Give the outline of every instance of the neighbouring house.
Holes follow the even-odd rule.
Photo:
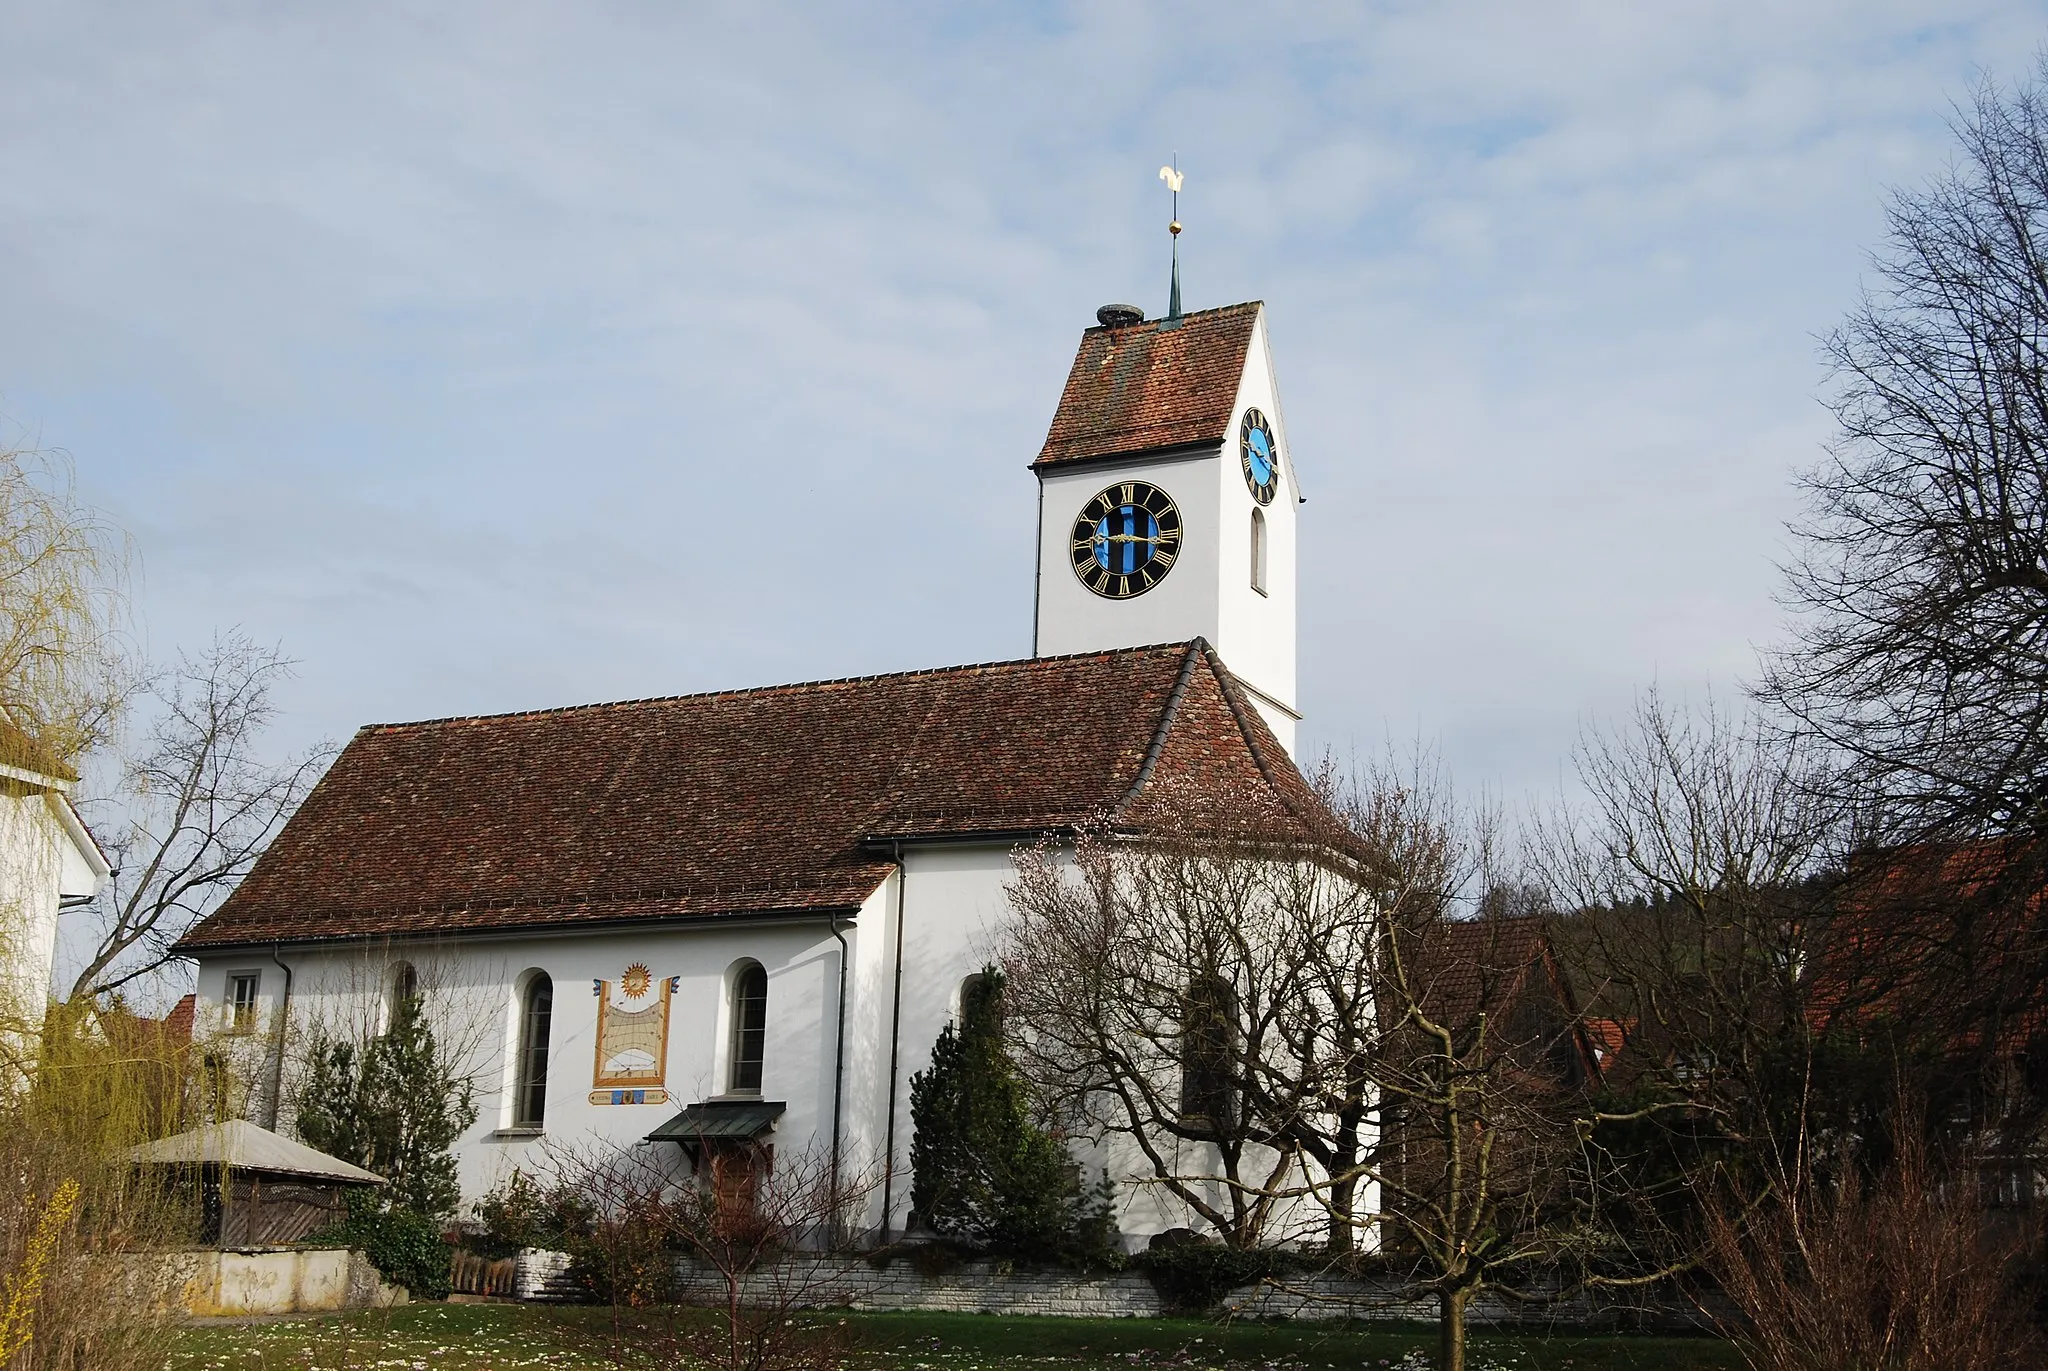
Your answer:
[[[1443,921],[1402,937],[1406,992],[1392,994],[1383,1008],[1397,1048],[1415,1065],[1397,1074],[1426,1097],[1442,1081],[1456,1078],[1475,1091],[1463,1106],[1473,1118],[1492,1118],[1500,1134],[1489,1155],[1498,1193],[1512,1193],[1526,1185],[1533,1195],[1545,1182],[1516,1172],[1528,1159],[1518,1117],[1568,1110],[1599,1081],[1613,1041],[1592,1033],[1552,940],[1549,920],[1539,917],[1489,917]],[[1382,1154],[1389,1212],[1411,1203],[1425,1212],[1448,1195],[1446,1113],[1414,1095],[1390,1088],[1383,1095]],[[1389,1022],[1396,1012],[1412,1015],[1404,1025]],[[1448,1054],[1435,1029],[1450,1035]]]
[[[45,754],[27,735],[10,722],[0,718],[0,983],[2,1032],[30,1032],[39,1029],[51,992],[60,910],[92,900],[110,876],[110,864],[74,808],[68,794],[79,778],[73,770]]]
[[[1131,307],[1107,306],[1084,333],[1047,438],[1034,462],[1038,560],[1032,656],[1013,661],[531,712],[368,726],[357,734],[244,883],[178,945],[199,963],[196,1036],[213,1061],[239,1060],[253,1116],[286,1128],[295,1050],[315,1031],[375,1031],[398,1001],[418,993],[442,1038],[483,1084],[478,1121],[457,1146],[463,1190],[470,1197],[566,1148],[626,1147],[715,1173],[774,1151],[814,1153],[870,1186],[862,1227],[881,1236],[904,1228],[910,1201],[908,1085],[992,948],[1019,845],[1066,843],[1083,824],[1133,822],[1151,796],[1169,790],[1261,791],[1284,809],[1321,805],[1294,763],[1296,483],[1268,353],[1264,307],[1254,303],[1149,321]],[[1128,1242],[1191,1221],[1154,1188],[1125,1186],[1118,1219]],[[1121,1177],[1136,1163],[1107,1152],[1085,1160]],[[946,513],[905,509],[904,532]],[[1193,1170],[1207,1144],[1180,1143]]]
[[[1966,1159],[1977,1173],[1983,1202],[2036,1229],[2048,1218],[2048,847],[2031,834],[1977,841],[1918,845],[1866,854],[1853,864],[1819,954],[1805,973],[1808,1019],[1819,1034],[1937,1061],[1929,1098],[1907,1104],[1927,1110],[1930,1126],[1970,1140]]]

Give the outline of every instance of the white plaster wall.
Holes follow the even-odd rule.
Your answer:
[[[16,1025],[39,1025],[51,988],[61,896],[65,893],[90,893],[97,887],[91,873],[76,852],[55,807],[65,803],[59,795],[15,780],[0,780],[0,997],[0,1016]]]
[[[903,854],[907,878],[903,911],[903,969],[892,1183],[889,1189],[889,1228],[901,1233],[910,1212],[911,1076],[926,1069],[939,1032],[959,1010],[961,984],[998,954],[1008,912],[1006,888],[1015,871],[1010,847],[966,845],[914,848]],[[1117,1185],[1117,1221],[1128,1242],[1140,1247],[1147,1236],[1175,1227],[1203,1227],[1193,1210],[1154,1183],[1152,1164],[1132,1139],[1115,1138],[1102,1145],[1078,1145],[1074,1153],[1089,1180],[1106,1172]],[[1163,1150],[1189,1173],[1215,1170],[1213,1147],[1166,1140]],[[1275,1238],[1313,1230],[1317,1219],[1306,1206],[1295,1205],[1275,1221]],[[881,1048],[869,1061],[885,1072],[887,1025],[884,1017],[857,1037]],[[888,940],[875,939],[885,964],[879,989],[886,991],[893,978],[893,909]],[[886,1113],[887,1093],[863,1089],[863,1098],[873,1101],[877,1124]],[[879,1008],[887,1010],[886,994],[874,997]]]
[[[907,878],[903,889],[901,1006],[896,1021],[895,1129],[886,1172],[890,1229],[901,1231],[910,1209],[910,1080],[929,1066],[931,1051],[943,1026],[958,1012],[961,984],[995,956],[1007,910],[1005,888],[1014,870],[1008,846],[975,845],[910,848],[902,855]],[[874,1137],[883,1137],[891,1094],[885,1083],[897,947],[893,919],[886,938],[881,940],[885,963],[876,998],[881,1014],[872,1040],[878,1045],[874,1064],[881,1068],[871,1098],[881,1116]]]
[[[1217,465],[1221,576],[1219,582],[1217,621],[1211,638],[1226,665],[1243,681],[1284,708],[1254,698],[1281,743],[1292,752],[1299,701],[1297,693],[1297,563],[1299,494],[1291,449],[1270,360],[1265,314],[1262,310],[1255,324],[1222,461]],[[1244,480],[1237,436],[1245,410],[1257,407],[1270,421],[1283,458],[1279,486],[1271,504],[1259,507]],[[1267,573],[1265,594],[1251,588],[1251,515],[1254,508],[1262,508],[1267,522]]]
[[[726,972],[740,958],[758,959],[769,973],[768,1029],[762,1098],[788,1104],[774,1141],[784,1150],[829,1148],[839,947],[825,921],[676,925],[513,938],[489,937],[357,947],[285,948],[279,954],[294,968],[290,1038],[295,1055],[315,1023],[342,1029],[379,1022],[392,967],[402,959],[415,966],[445,1040],[470,1044],[469,1061],[480,1082],[478,1121],[458,1146],[464,1195],[474,1198],[498,1183],[514,1166],[538,1167],[550,1147],[604,1144],[630,1147],[689,1102],[720,1095],[727,1047]],[[898,879],[891,875],[842,929],[850,952],[841,1147],[845,1176],[870,1187],[863,1227],[879,1227],[885,1187],[894,1225],[900,1229],[909,1207],[909,1078],[925,1067],[940,1029],[957,1008],[957,989],[993,953],[1012,867],[1007,845],[914,849],[905,853],[900,1018],[896,998]],[[645,961],[656,977],[681,976],[670,1013],[667,1086],[673,1098],[663,1105],[591,1105],[597,1002],[590,983],[616,977],[632,961]],[[283,975],[263,948],[201,957],[197,1030],[259,1087],[251,1115],[263,1120],[262,1088]],[[555,989],[545,1133],[538,1137],[508,1134],[512,1049],[516,1043],[518,986],[535,967],[551,974]],[[227,1038],[229,976],[240,971],[259,974],[262,1034]],[[896,1053],[893,1091],[890,1084],[892,1023]]]
[[[414,966],[444,1041],[462,1049],[479,1083],[479,1119],[457,1146],[464,1195],[473,1199],[500,1183],[513,1168],[544,1169],[551,1152],[609,1147],[658,1149],[644,1155],[681,1166],[680,1148],[640,1140],[690,1102],[721,1095],[728,1038],[727,972],[742,957],[760,961],[770,977],[762,1098],[788,1103],[774,1140],[784,1156],[812,1150],[821,1160],[830,1145],[839,946],[825,920],[673,925],[354,947],[286,947],[279,953],[294,969],[289,1041],[295,1057],[316,1023],[345,1031],[380,1024],[393,967],[402,960]],[[912,846],[900,855],[907,878],[888,877],[843,930],[849,955],[841,1142],[842,1174],[868,1195],[857,1228],[880,1228],[885,1191],[890,1229],[901,1232],[910,1209],[910,1078],[927,1067],[939,1031],[957,1011],[960,985],[996,954],[1014,865],[1007,844]],[[670,1017],[665,1104],[592,1105],[598,979],[614,980],[634,961],[645,962],[656,977],[680,976]],[[264,949],[201,958],[197,1031],[260,1087],[249,1116],[264,1121],[262,1090],[283,974]],[[555,990],[545,1131],[538,1137],[507,1131],[522,978],[536,967],[552,976]],[[1125,1142],[1080,1154],[1091,1176],[1105,1170],[1122,1184],[1120,1227],[1133,1239],[1196,1220],[1157,1187],[1127,1183],[1151,1170],[1134,1145]],[[227,977],[241,970],[260,974],[262,1034],[225,1038]],[[1183,1149],[1191,1170],[1204,1164],[1198,1146]],[[288,1106],[280,1127],[292,1131]]]
[[[563,934],[314,950],[286,947],[280,954],[293,970],[289,1064],[316,1025],[348,1033],[381,1022],[391,966],[402,960],[414,965],[442,1041],[458,1049],[477,1082],[478,1119],[457,1146],[462,1184],[468,1198],[488,1191],[517,1166],[539,1168],[549,1147],[661,1147],[661,1157],[678,1151],[671,1145],[643,1144],[644,1135],[693,1100],[722,1097],[726,1078],[728,971],[743,958],[759,961],[768,973],[768,1015],[761,1099],[787,1103],[775,1140],[778,1148],[802,1148],[829,1137],[839,947],[824,920],[781,921]],[[670,1008],[666,1084],[672,1098],[661,1103],[593,1104],[598,980],[616,981],[631,962],[645,962],[656,978],[680,977]],[[511,1093],[521,994],[531,971],[546,971],[554,983],[545,1125],[539,1136],[512,1130]],[[224,999],[229,973],[244,969],[262,973],[262,1018],[270,1025],[284,976],[265,956],[212,956],[201,961],[200,1025],[217,1034],[227,1021]],[[290,1132],[289,1087],[283,1129]]]
[[[1036,645],[1038,655],[1047,656],[1183,641],[1199,635],[1212,638],[1217,630],[1218,561],[1217,454],[1212,452],[1190,457],[1053,470],[1041,475],[1041,513]],[[1143,480],[1166,492],[1180,510],[1184,531],[1182,549],[1168,575],[1147,592],[1121,601],[1095,595],[1075,576],[1070,551],[1073,526],[1085,504],[1101,490],[1127,480]]]

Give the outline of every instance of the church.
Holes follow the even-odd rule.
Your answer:
[[[1260,787],[1290,809],[1319,803],[1296,767],[1296,543],[1301,497],[1273,374],[1262,303],[1147,319],[1136,307],[1107,305],[1084,332],[1045,442],[1031,463],[1039,509],[1033,655],[1023,660],[508,714],[362,727],[240,888],[178,944],[199,965],[197,1030],[212,1052],[243,1052],[255,1119],[288,1128],[294,1049],[321,1025],[376,1025],[398,997],[416,994],[478,1083],[478,1120],[456,1146],[464,1194],[472,1199],[561,1145],[669,1148],[695,1162],[721,1140],[856,1159],[879,1174],[862,1228],[879,1236],[903,1231],[909,1213],[910,1082],[996,944],[1019,846],[1054,841],[1168,786]],[[1117,1187],[1125,1242],[1189,1222],[1149,1187]]]

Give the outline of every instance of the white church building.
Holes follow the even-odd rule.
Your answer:
[[[1318,803],[1295,766],[1297,485],[1271,365],[1263,305],[1255,302],[1150,321],[1132,307],[1106,306],[1082,340],[1034,472],[1040,502],[1034,656],[1016,661],[529,712],[364,726],[238,890],[179,944],[199,964],[197,1031],[225,1052],[236,1039],[257,1059],[256,1121],[278,1123],[277,1086],[309,1024],[372,1021],[414,985],[481,1081],[478,1120],[457,1147],[465,1195],[483,1194],[516,1167],[539,1168],[551,1144],[670,1148],[723,1136],[833,1154],[880,1175],[864,1228],[902,1231],[909,1211],[910,1082],[996,942],[1016,849],[1140,807],[1148,792],[1171,786],[1264,787],[1289,808]],[[1122,1187],[1125,1240],[1190,1221],[1148,1187]]]

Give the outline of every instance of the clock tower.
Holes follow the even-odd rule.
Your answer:
[[[1098,326],[1085,331],[1046,442],[1032,468],[1041,483],[1034,654],[1047,656],[1206,637],[1285,747],[1293,748],[1296,707],[1296,510],[1301,501],[1269,356],[1263,304],[1254,302],[1148,321],[1137,307],[1113,305],[1098,311]]]

